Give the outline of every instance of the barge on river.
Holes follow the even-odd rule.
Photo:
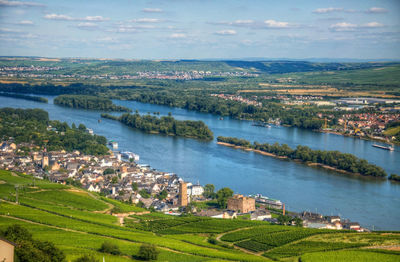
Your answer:
[[[394,151],[394,147],[392,146],[384,146],[376,144],[374,144],[371,146],[378,148],[391,151]]]

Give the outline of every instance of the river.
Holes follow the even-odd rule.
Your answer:
[[[383,230],[400,230],[400,183],[344,175],[318,168],[314,168],[286,160],[281,160],[253,153],[217,145],[216,141],[208,142],[191,139],[149,134],[129,128],[116,121],[104,119],[99,123],[100,111],[83,110],[61,107],[53,104],[53,97],[46,96],[49,100],[48,104],[0,96],[0,107],[31,108],[40,108],[48,111],[51,119],[64,121],[77,124],[82,123],[93,129],[95,133],[118,142],[120,151],[131,151],[140,155],[140,163],[146,163],[161,171],[176,173],[186,181],[203,184],[212,183],[218,188],[229,187],[236,193],[249,194],[259,193],[272,198],[279,199],[286,204],[287,210],[317,212],[327,215],[338,215],[361,223],[362,226]],[[400,146],[392,152],[372,147],[373,142],[326,133],[320,133],[296,128],[280,127],[265,128],[254,126],[248,121],[242,121],[226,118],[220,120],[218,116],[180,109],[131,101],[123,101],[115,100],[114,103],[145,113],[160,112],[160,115],[167,115],[169,111],[178,120],[203,120],[213,132],[215,136],[232,136],[262,143],[285,143],[292,147],[299,145],[307,145],[313,149],[334,150],[350,153],[367,160],[384,168],[388,174],[395,173],[400,174]]]

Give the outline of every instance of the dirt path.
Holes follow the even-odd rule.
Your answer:
[[[239,231],[254,228],[252,227],[244,227],[246,228],[241,228],[230,231],[224,232],[217,235],[216,239],[219,241],[221,241],[220,238],[224,235],[230,233],[236,232]],[[224,240],[223,242],[225,242]]]

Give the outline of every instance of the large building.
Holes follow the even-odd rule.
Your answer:
[[[187,206],[188,202],[187,188],[187,184],[185,182],[181,182],[179,186],[178,204],[180,206]]]
[[[255,198],[245,197],[242,195],[234,195],[233,197],[228,199],[227,208],[228,210],[232,210],[237,211],[241,213],[248,213],[252,211],[255,211]]]

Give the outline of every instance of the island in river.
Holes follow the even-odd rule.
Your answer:
[[[191,138],[195,138],[208,141],[213,139],[213,133],[203,121],[194,121],[188,120],[182,121],[174,119],[171,115],[165,116],[159,118],[155,116],[147,115],[142,116],[138,113],[132,114],[127,113],[117,117],[112,115],[106,114],[101,114],[101,117],[113,120],[116,120],[128,126],[148,133],[161,134]]]
[[[112,100],[105,98],[96,96],[82,95],[60,95],[54,99],[54,104],[74,108],[84,109],[99,110],[110,111],[127,112],[131,112],[131,109],[113,104]]]
[[[299,160],[311,166],[318,166],[343,173],[352,174],[356,174],[364,176],[369,176],[381,178],[387,177],[386,173],[382,168],[370,163],[364,159],[360,159],[353,155],[346,153],[342,153],[338,151],[330,151],[312,150],[310,147],[298,145],[295,150],[284,144],[280,145],[277,143],[271,145],[267,143],[261,144],[256,142],[252,145],[248,140],[231,137],[218,136],[217,140],[220,145],[235,147],[251,151],[265,155],[283,159]]]

